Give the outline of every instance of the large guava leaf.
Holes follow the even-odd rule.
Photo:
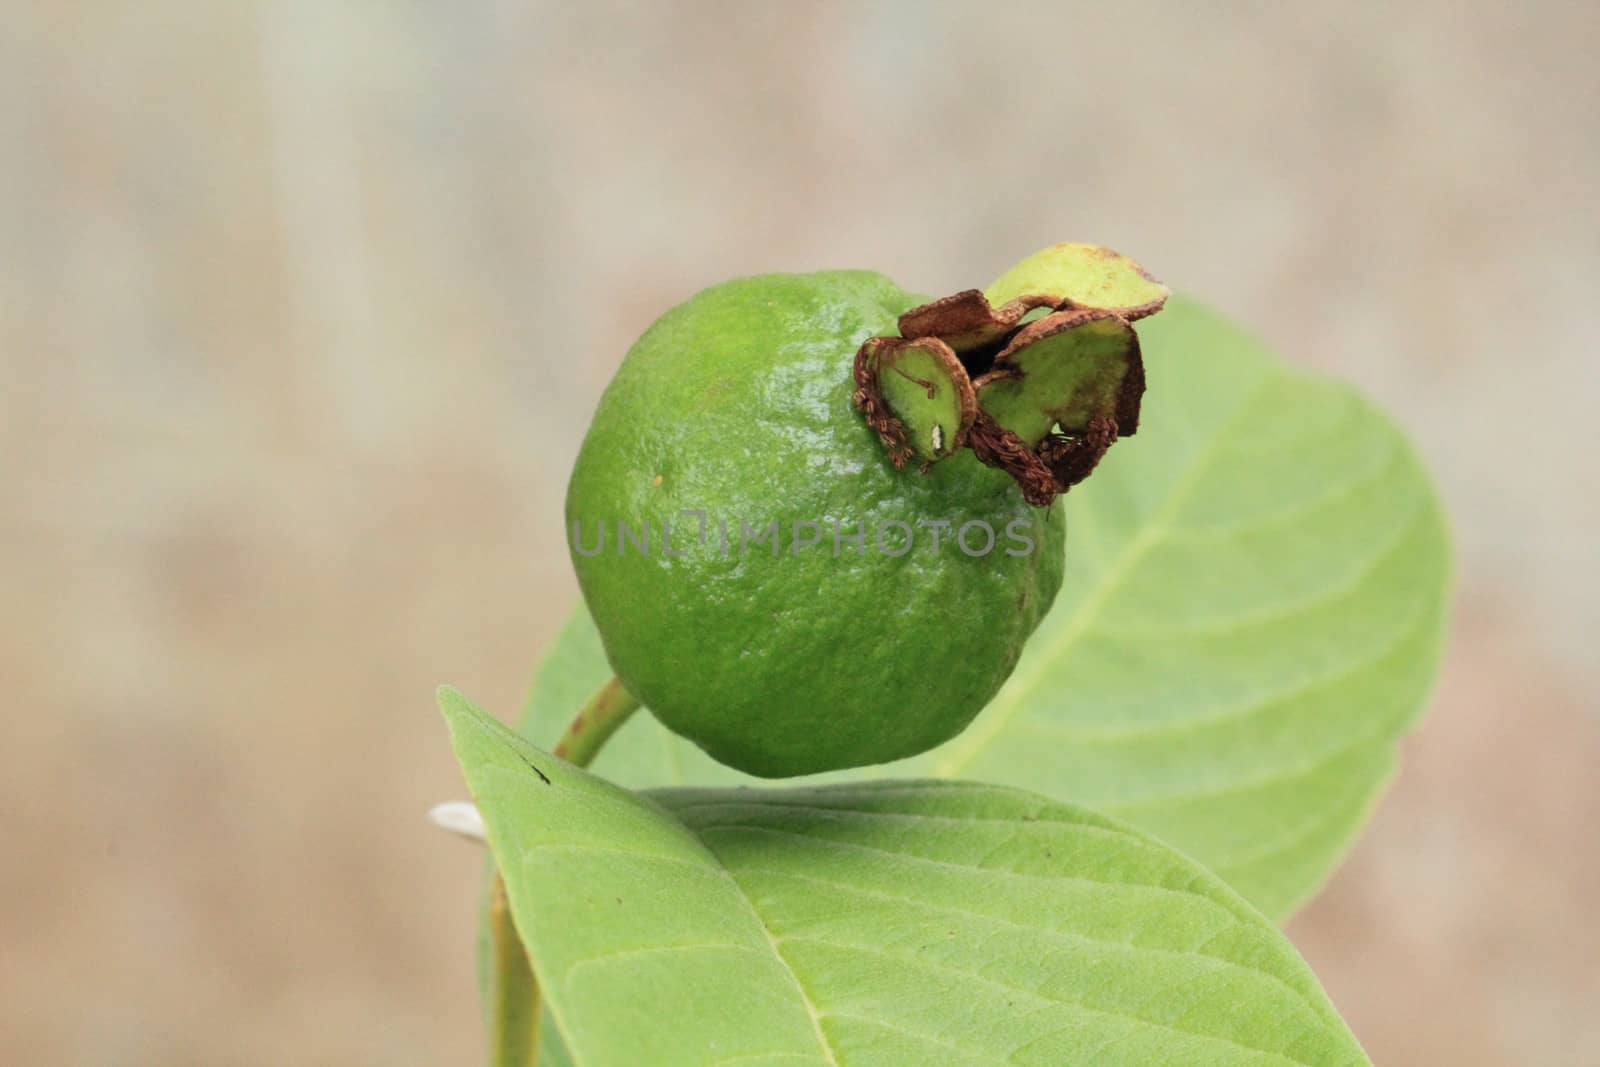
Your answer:
[[[781,790],[679,789],[640,796],[547,755],[448,691],[440,700],[566,1056],[583,1067],[705,1065],[1096,1064],[1105,1067],[1161,1064],[1343,1067],[1368,1062],[1293,947],[1254,908],[1191,860],[1144,835],[1078,808],[1014,789],[956,782],[896,781]]]
[[[1417,718],[1438,665],[1448,574],[1448,548],[1438,503],[1411,448],[1390,422],[1351,387],[1291,369],[1226,320],[1187,301],[1174,298],[1163,313],[1139,323],[1149,385],[1138,435],[1118,442],[1092,477],[1056,504],[1068,509],[1067,568],[1063,592],[1008,683],[968,731],[936,751],[870,773],[972,778],[1024,787],[1113,814],[1163,839],[1210,867],[1269,915],[1282,919],[1319,887],[1346,850],[1393,770],[1397,740]],[[598,772],[631,787],[747,781],[642,715],[619,734],[595,764]],[[530,737],[550,739],[609,672],[592,626],[581,608],[544,659],[523,724]]]

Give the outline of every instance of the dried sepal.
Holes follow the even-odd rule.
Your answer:
[[[862,413],[866,422],[877,434],[895,468],[902,469],[914,453],[905,443],[906,433],[904,425],[890,413],[877,384],[878,353],[883,347],[899,343],[899,339],[884,337],[873,337],[867,339],[858,350],[854,363],[853,375],[856,388],[852,396],[853,403]]]
[[[1113,313],[1093,309],[1055,312],[1022,328],[995,358],[994,369],[974,382],[980,408],[1001,426],[1018,435],[1030,448],[1039,448],[1052,432],[1074,437],[1084,436],[1101,419],[1109,419],[1120,436],[1136,431],[1144,378],[1137,336],[1129,323]]]
[[[965,368],[950,347],[937,338],[904,339],[878,337],[864,343],[856,356],[854,399],[884,443],[895,466],[901,468],[914,457],[929,465],[964,447],[977,411],[976,392]]]
[[[1040,455],[1015,434],[999,425],[980,409],[969,436],[969,443],[977,459],[987,466],[1003,470],[1016,481],[1026,502],[1033,506],[1047,507],[1061,491],[1053,472]]]
[[[1065,242],[1036,252],[1015,265],[983,292],[987,302],[998,309],[1019,303],[1025,307],[1046,306],[1058,309],[1094,309],[1114,312],[1130,322],[1161,310],[1170,291],[1133,260],[1101,246]]]
[[[903,338],[938,337],[971,366],[970,354],[987,351],[991,354],[1000,348],[1028,309],[1021,304],[997,310],[979,289],[969,289],[947,296],[907,311],[897,321]]]
[[[968,444],[981,463],[1010,473],[1031,505],[1044,506],[1088,476],[1118,437],[1136,433],[1145,381],[1138,339],[1130,322],[1161,310],[1169,291],[1132,260],[1099,246],[1069,243],[1052,246],[1026,258],[985,291],[965,290],[913,308],[898,318],[900,337],[871,338],[856,354],[854,399],[898,468],[919,457],[923,468]]]
[[[1063,493],[1086,478],[1092,472],[1119,435],[1115,419],[1102,416],[1094,419],[1083,435],[1070,437],[1052,433],[1039,447],[1038,454],[1053,475],[1058,492]]]

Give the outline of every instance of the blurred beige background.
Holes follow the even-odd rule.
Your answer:
[[[0,11],[0,675],[7,695],[0,772],[0,1061],[9,1064],[448,1064],[481,1059],[471,953],[479,860],[422,821],[427,804],[462,792],[430,694],[445,679],[509,716],[536,655],[575,597],[559,520],[565,474],[592,404],[629,341],[660,311],[714,279],[761,270],[873,265],[926,292],[981,282],[1038,245],[1063,238],[1110,242],[1250,323],[1294,360],[1359,380],[1412,427],[1454,510],[1460,562],[1456,633],[1446,678],[1397,784],[1346,870],[1290,928],[1380,1065],[1600,1065],[1599,662],[1595,659],[1600,242],[1600,81],[1594,4],[1472,2],[1167,5],[682,4],[10,2]]]

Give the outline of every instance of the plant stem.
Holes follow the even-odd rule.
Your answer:
[[[497,871],[491,883],[488,906],[490,966],[489,991],[490,1031],[490,1062],[493,1067],[534,1067],[538,1061],[540,1009],[537,982],[523,944],[515,928],[503,879]],[[555,746],[554,754],[579,767],[588,766],[611,736],[640,707],[639,702],[612,677],[580,709]]]
[[[489,967],[490,1063],[495,1067],[532,1067],[537,1063],[540,1014],[537,984],[528,958],[514,926],[503,880],[497,870],[491,881],[488,903]]]
[[[607,681],[576,715],[553,750],[554,754],[579,767],[588,767],[606,742],[640,706],[638,700],[625,690],[615,677]]]

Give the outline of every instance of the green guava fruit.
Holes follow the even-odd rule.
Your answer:
[[[1060,588],[1064,557],[1063,509],[1029,506],[1008,473],[984,465],[943,431],[918,451],[923,467],[896,465],[853,401],[852,364],[867,338],[895,335],[898,316],[923,302],[874,272],[755,276],[711,287],[662,316],[633,346],[602,398],[576,461],[566,501],[569,544],[580,585],[618,680],[665,724],[726,764],[760,776],[781,777],[884,762],[926,751],[959,733],[995,694]],[[930,419],[950,418],[948,396],[929,387]]]

